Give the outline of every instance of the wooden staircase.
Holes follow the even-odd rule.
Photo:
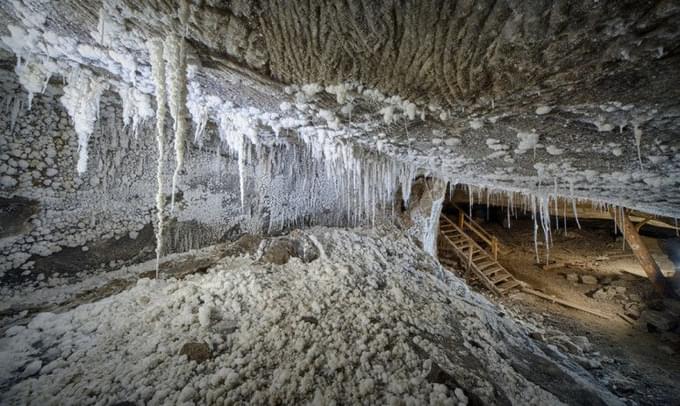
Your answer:
[[[455,254],[459,263],[468,271],[473,273],[488,289],[497,294],[502,295],[522,285],[497,261],[498,241],[459,209],[458,224],[442,213],[440,217],[440,224],[439,233],[441,242]],[[455,267],[456,262],[440,256],[440,261],[444,266]],[[465,229],[469,231],[489,246],[489,251],[483,248]]]

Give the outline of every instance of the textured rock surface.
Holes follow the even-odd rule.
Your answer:
[[[175,33],[187,33],[191,79],[204,95],[212,95],[241,107],[257,107],[256,116],[270,115],[259,126],[262,138],[285,127],[303,138],[305,131],[330,130],[332,140],[343,139],[454,181],[534,193],[586,197],[673,216],[680,214],[677,179],[680,172],[678,141],[678,86],[678,2],[605,1],[578,3],[564,1],[346,2],[287,2],[273,1],[190,4],[187,27],[182,27],[177,12],[179,4],[171,1],[137,2],[51,1],[23,0],[4,4],[1,17],[13,31],[2,41],[13,51],[41,66],[56,63],[57,72],[79,64],[150,93],[152,88],[145,39]],[[302,84],[320,82],[319,91],[294,87],[285,93],[282,84]],[[345,91],[324,86],[353,82]],[[215,112],[209,112],[210,120],[220,121]],[[195,93],[189,99],[206,104]],[[294,108],[278,111],[282,102]]]
[[[467,397],[471,404],[561,404],[618,405],[624,403],[575,362],[576,356],[560,348],[582,353],[586,346],[581,339],[562,336],[558,347],[530,339],[526,329],[451,274],[394,228],[360,229],[314,228],[285,237],[301,246],[312,240],[322,255],[307,264],[295,257],[282,266],[260,261],[259,254],[221,258],[204,274],[189,275],[184,279],[142,279],[125,291],[66,312],[36,314],[27,325],[12,326],[0,340],[0,400],[4,405],[47,402],[113,403],[125,400],[145,404],[171,404],[192,402],[199,404],[245,403],[392,404],[457,404]]]
[[[114,93],[105,93],[101,102],[100,116],[90,141],[89,171],[80,175],[76,174],[77,141],[72,122],[59,102],[62,86],[54,81],[43,95],[34,95],[30,112],[24,105],[25,97],[13,73],[0,69],[0,84],[3,90],[0,120],[0,176],[13,180],[12,185],[0,187],[0,275],[5,282],[28,281],[46,282],[60,273],[71,274],[101,265],[119,266],[122,261],[144,259],[153,253],[152,221],[155,186],[156,147],[148,121],[135,130],[123,125],[120,99]],[[330,208],[335,198],[330,192],[324,196],[314,196],[315,205],[310,203],[308,191],[295,186],[296,182],[303,182],[304,178],[289,177],[281,168],[253,167],[246,172],[248,207],[240,207],[239,180],[236,161],[221,149],[214,135],[207,135],[202,146],[192,148],[179,189],[178,203],[166,240],[167,252],[183,251],[239,236],[245,232],[260,233],[280,232],[292,224],[304,224],[304,218],[325,207]],[[170,156],[166,168],[169,177],[174,169]],[[284,195],[287,199],[285,203],[275,204]],[[335,219],[331,216],[327,218],[329,225]]]
[[[40,207],[22,233],[2,242],[1,270],[30,268],[33,255],[49,255],[69,246],[89,250],[88,243],[134,237],[152,221],[155,146],[148,132],[152,119],[151,97],[154,93],[147,40],[186,37],[188,72],[188,107],[193,123],[185,167],[181,172],[177,210],[171,214],[167,244],[178,251],[248,232],[277,232],[297,223],[350,224],[372,221],[382,213],[375,206],[390,207],[399,186],[403,195],[416,175],[428,174],[443,180],[471,184],[482,197],[487,191],[518,191],[528,196],[523,204],[547,206],[555,195],[590,199],[680,217],[680,145],[676,131],[680,127],[678,30],[680,7],[676,1],[604,1],[581,3],[562,1],[434,1],[260,2],[90,1],[17,0],[0,2],[0,38],[3,86],[0,169],[0,198],[33,198]],[[79,177],[75,173],[80,133],[90,128],[88,171]],[[92,94],[77,94],[81,84],[102,86],[101,102],[93,104]],[[167,156],[166,172],[174,171],[173,157]],[[61,82],[67,83],[68,103],[63,100]],[[187,3],[186,24],[179,13]]]

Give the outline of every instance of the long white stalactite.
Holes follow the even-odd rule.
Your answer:
[[[174,136],[175,168],[172,179],[171,206],[171,212],[174,211],[176,190],[180,172],[184,164],[187,128],[186,111],[186,107],[187,85],[186,86],[187,74],[185,40],[175,35],[170,35],[165,42],[164,50],[166,62],[166,71],[168,75],[168,101],[170,114],[174,121]]]
[[[180,1],[179,15],[180,23],[184,31],[184,36],[171,35],[166,39],[167,62],[169,64],[166,68],[170,76],[168,97],[169,95],[170,112],[174,122],[175,137],[174,138],[175,160],[175,168],[172,179],[171,208],[171,212],[174,212],[176,191],[180,173],[184,165],[186,144],[186,136],[188,131],[187,120],[187,109],[186,105],[187,95],[187,73],[186,50],[186,41],[184,37],[188,28],[187,23],[189,11],[188,2],[185,0]]]
[[[166,105],[165,68],[163,60],[163,48],[160,40],[152,40],[147,43],[149,51],[153,77],[155,86],[156,108],[156,137],[158,150],[157,163],[157,171],[156,175],[157,181],[156,204],[157,230],[156,228],[156,277],[158,277],[159,269],[159,263],[163,247],[164,213],[163,174],[163,165],[165,158],[165,115],[167,110]]]

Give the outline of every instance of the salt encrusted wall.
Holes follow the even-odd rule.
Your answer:
[[[136,133],[130,128],[123,128],[120,100],[116,94],[106,92],[101,99],[100,116],[88,145],[89,155],[88,169],[82,176],[76,173],[77,139],[70,119],[59,100],[62,93],[61,78],[53,79],[43,95],[35,94],[31,109],[27,111],[27,99],[13,72],[0,69],[2,93],[0,121],[0,278],[40,279],[57,272],[97,266],[96,261],[120,265],[121,261],[152,256],[154,244],[154,196],[156,188],[156,163],[157,149],[152,131],[153,121],[144,123]],[[183,251],[238,236],[243,233],[275,233],[303,223],[337,224],[343,221],[333,208],[337,199],[325,176],[317,176],[325,168],[292,146],[252,152],[257,158],[245,170],[245,206],[241,206],[237,161],[223,151],[215,127],[209,127],[202,146],[190,145],[180,180],[176,207],[167,225],[166,252]],[[174,162],[172,154],[167,154],[165,181],[168,203]],[[172,129],[168,127],[168,150],[172,150]]]
[[[444,199],[447,188],[447,182],[441,180],[436,178],[427,178],[421,177],[413,182],[411,194],[402,216],[403,227],[409,235],[419,242],[424,250],[432,255],[436,256],[438,229],[439,231],[439,220]]]
[[[0,117],[0,173],[2,206],[4,214],[1,226],[5,229],[10,220],[23,223],[23,227],[14,227],[15,232],[3,232],[3,238],[0,242],[0,273],[21,267],[27,277],[37,258],[53,255],[67,248],[77,247],[84,252],[89,250],[91,245],[104,240],[138,239],[141,231],[152,221],[151,204],[154,194],[155,170],[155,142],[143,128],[135,135],[132,130],[122,128],[120,100],[112,94],[104,94],[100,107],[100,116],[89,144],[90,157],[87,172],[81,175],[76,174],[77,140],[70,118],[59,101],[61,86],[48,86],[46,94],[33,97],[31,111],[27,110],[26,94],[17,83],[14,74],[2,70],[3,113]],[[204,217],[217,215],[220,206],[208,205],[203,208]],[[16,214],[20,207],[29,204],[36,208],[31,212],[23,211],[29,217],[18,218]],[[18,197],[29,199],[21,205],[11,204]],[[149,241],[140,241],[136,248],[143,249]],[[224,188],[224,198],[229,199],[228,189]],[[60,263],[56,261],[54,268],[58,272]],[[142,233],[147,240],[152,233]],[[225,185],[232,179],[225,177]],[[125,252],[117,256],[125,259]]]

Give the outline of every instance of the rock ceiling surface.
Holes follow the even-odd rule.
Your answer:
[[[86,70],[146,95],[154,95],[147,40],[175,35],[187,38],[189,109],[199,109],[215,124],[224,113],[244,116],[257,131],[252,141],[259,144],[290,142],[322,143],[327,157],[335,144],[350,145],[366,156],[383,156],[444,179],[491,189],[586,198],[680,218],[680,85],[680,2],[676,1],[379,1],[198,1],[182,3],[172,1],[2,0],[0,10],[2,46],[29,67],[25,82],[33,77],[67,76],[74,69]],[[178,13],[187,5],[189,17],[183,25]]]

